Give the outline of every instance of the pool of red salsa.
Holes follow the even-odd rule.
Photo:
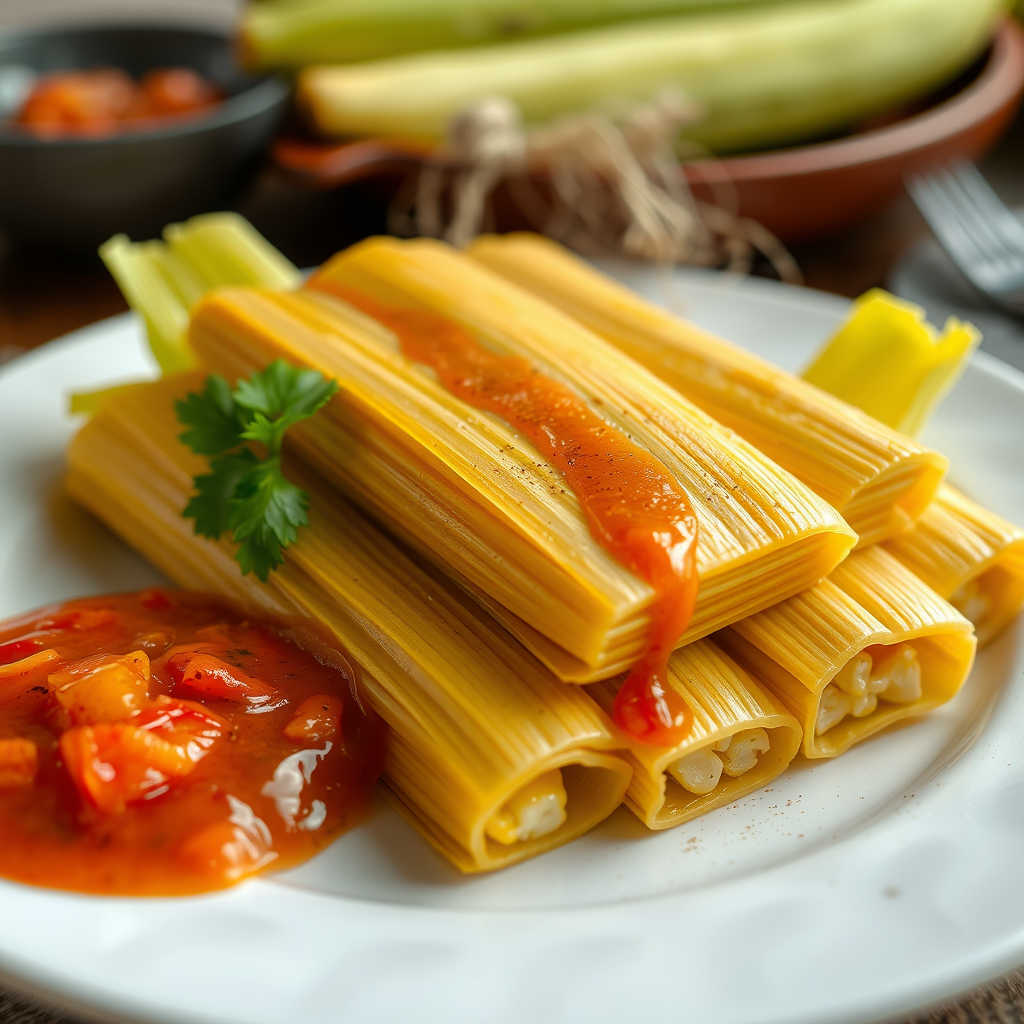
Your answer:
[[[75,600],[0,622],[0,875],[21,882],[83,892],[129,895],[187,894],[223,888],[262,870],[290,867],[309,858],[362,817],[383,761],[385,730],[361,694],[356,670],[314,624],[279,622],[252,614],[216,597],[152,588],[139,593]]]

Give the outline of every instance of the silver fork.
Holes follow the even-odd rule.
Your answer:
[[[960,161],[937,173],[912,178],[907,181],[907,189],[915,204],[950,257],[972,284],[995,304],[1019,316],[1024,316],[1024,226],[1004,204],[972,163]]]

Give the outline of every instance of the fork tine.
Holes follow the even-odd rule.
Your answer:
[[[969,232],[982,254],[983,259],[990,262],[1005,261],[1013,257],[1014,251],[1007,243],[987,209],[976,204],[974,195],[958,178],[952,171],[947,170],[936,176],[936,182],[959,213],[959,221],[965,231]]]
[[[934,177],[922,176],[909,179],[907,186],[915,203],[936,236],[953,257],[955,262],[970,276],[970,268],[984,261],[984,254],[975,241],[972,233],[964,228],[960,211],[941,185]]]
[[[975,165],[966,161],[959,161],[951,166],[951,171],[973,203],[974,207],[982,213],[993,227],[1010,246],[1015,254],[1024,254],[1024,227],[997,195]]]
[[[944,186],[960,208],[964,223],[969,225],[978,243],[991,263],[1006,267],[1020,264],[1024,258],[1024,240],[1019,241],[1005,226],[1007,216],[997,197],[989,196],[976,190],[969,178],[965,182],[951,172],[945,176]]]
[[[925,176],[907,180],[907,190],[939,241],[961,271],[977,288],[994,302],[1024,316],[1024,227],[1005,206],[973,165],[961,162],[931,177]]]

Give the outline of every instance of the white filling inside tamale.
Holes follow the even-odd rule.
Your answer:
[[[756,728],[741,731],[716,743],[702,748],[671,763],[666,770],[672,778],[688,791],[696,795],[704,795],[713,791],[720,781],[723,773],[731,777],[738,777],[755,767],[760,756],[770,748],[770,741],[766,729]]]
[[[770,748],[770,742],[766,731],[762,728],[741,731],[734,735],[728,748],[721,754],[725,773],[731,777],[738,777],[755,767],[761,754],[765,753]]]
[[[967,581],[952,594],[949,599],[951,604],[975,625],[976,629],[980,629],[991,612],[993,606],[992,597],[985,587],[985,573]]]
[[[849,661],[823,690],[820,698],[814,731],[820,735],[832,728],[849,715],[860,718],[870,715],[877,709],[879,700],[895,703],[909,703],[922,698],[921,669],[916,649],[912,643],[902,643],[889,648],[876,648],[876,658],[866,651],[862,651]]]
[[[723,763],[721,757],[709,746],[672,762],[667,768],[668,773],[686,790],[697,795],[703,795],[712,791],[718,783],[723,773]]]
[[[555,769],[539,776],[519,789],[487,823],[486,832],[489,838],[505,845],[545,836],[557,830],[567,819],[567,795],[560,771]]]

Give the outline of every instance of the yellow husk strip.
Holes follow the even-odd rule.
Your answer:
[[[190,308],[207,290],[226,285],[244,285],[271,288],[294,288],[301,283],[301,273],[246,220],[235,213],[223,212],[199,215],[183,223],[167,225],[163,239],[134,244],[123,234],[114,236],[100,247],[100,255],[132,309],[143,319],[153,354],[164,373],[182,372],[195,367],[195,358],[186,341]],[[92,412],[100,400],[91,402],[85,395],[80,410]]]
[[[796,716],[803,729],[803,753],[810,758],[833,757],[898,720],[923,714],[952,698],[966,679],[973,663],[976,643],[970,623],[880,546],[852,554],[827,580],[789,600],[733,625],[715,636],[715,641],[752,673]],[[891,645],[913,640],[922,669],[922,697],[901,705],[880,700],[876,711],[862,718],[847,717],[819,736],[814,731],[822,691],[853,656],[875,644]]]
[[[944,485],[935,500],[911,531],[887,543],[886,549],[942,597],[953,600],[967,614],[967,605],[959,597],[970,585],[983,595],[988,607],[973,619],[980,647],[990,642],[1014,619],[1024,605],[1024,530],[982,507],[948,485]]]
[[[164,244],[156,240],[134,245],[125,235],[116,235],[100,247],[100,255],[131,308],[142,318],[153,356],[164,373],[182,372],[195,366],[196,360],[187,343],[188,313],[191,292],[199,287],[186,266],[172,256]]]
[[[859,408],[880,421],[913,437],[919,436],[932,412],[961,376],[982,336],[973,325],[949,316],[941,333],[927,321],[924,309],[874,287],[854,302],[846,321],[825,344],[802,374],[804,379]]]
[[[178,441],[172,399],[202,386],[202,376],[192,374],[145,385],[111,398],[70,444],[69,490],[174,581],[186,587],[214,591],[274,613],[298,614],[322,621],[359,665],[372,704],[391,729],[384,779],[394,800],[426,838],[463,871],[486,871],[528,858],[576,838],[618,806],[630,778],[630,766],[612,753],[622,742],[601,710],[581,689],[563,686],[456,587],[425,572],[340,497],[297,463],[287,466],[288,475],[311,493],[310,525],[286,552],[286,564],[265,584],[241,574],[227,542],[215,543],[196,536],[181,513],[192,488],[192,475],[205,471],[205,462]],[[561,768],[569,795],[568,820],[551,835],[506,847],[487,839],[483,831],[489,818],[522,784],[555,767]]]
[[[198,281],[202,292],[224,285],[242,285],[283,289],[298,287],[303,277],[298,268],[264,238],[246,219],[235,213],[221,212],[195,216],[185,222],[168,225],[162,233],[169,251],[189,268]],[[191,303],[198,299],[199,294],[191,294]]]
[[[685,699],[693,714],[693,730],[683,743],[671,748],[656,747],[627,740],[626,756],[635,770],[623,803],[651,829],[665,829],[690,820],[743,797],[774,779],[786,769],[800,747],[801,731],[797,720],[764,690],[753,677],[710,640],[703,639],[676,651],[670,662],[668,682]],[[669,764],[741,731],[763,727],[769,734],[771,748],[759,757],[756,767],[733,779],[725,774],[711,792],[700,796],[689,792],[665,773]],[[586,688],[603,707],[610,710],[619,684],[608,680]]]
[[[477,239],[467,250],[475,259],[552,303],[640,363],[725,426],[730,427],[838,509],[866,546],[906,530],[925,510],[949,465],[946,457],[876,421],[859,410],[734,345],[676,317],[579,260],[554,242],[527,233]]]
[[[294,430],[295,444],[322,473],[439,565],[529,627],[519,635],[564,678],[582,682],[611,676],[637,659],[645,643],[654,591],[605,552],[591,534],[576,498],[536,449],[500,419],[472,408],[441,387],[428,369],[403,357],[393,333],[332,296],[306,288],[295,293],[225,290],[207,297],[194,310],[190,339],[206,366],[236,378],[281,357],[337,377],[342,390],[322,412]],[[807,587],[839,563],[856,539],[836,511],[745,442],[723,429],[647,371],[557,311],[440,243],[370,240],[329,261],[317,278],[340,281],[395,307],[430,309],[468,327],[485,344],[527,357],[545,373],[574,386],[609,422],[660,458],[691,496],[699,523],[700,598],[685,643]],[[538,632],[547,642],[534,646],[528,632]],[[552,644],[566,654],[547,656]]]

